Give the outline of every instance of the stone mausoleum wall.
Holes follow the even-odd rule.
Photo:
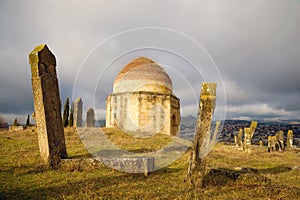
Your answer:
[[[175,135],[179,134],[180,118],[180,106],[179,99],[172,94],[162,94],[150,92],[139,91],[133,92],[116,93],[109,95],[106,101],[106,127],[117,127],[124,130],[131,131],[135,131],[157,133],[159,132],[164,134],[171,135]]]

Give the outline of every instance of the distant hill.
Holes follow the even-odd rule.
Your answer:
[[[277,131],[281,130],[287,133],[288,130],[293,130],[294,136],[294,140],[295,144],[299,145],[300,141],[300,121],[294,120],[277,120],[273,121],[265,120],[258,120],[258,126],[255,133],[254,138],[253,136],[254,141],[263,138],[267,142],[268,135],[275,135]],[[222,121],[223,126],[219,137],[218,137],[220,141],[228,141],[233,140],[233,135],[237,133],[240,128],[244,128],[250,126],[251,122],[252,121],[246,120],[227,119],[227,120]],[[187,140],[192,141],[194,137],[197,118],[191,115],[181,117],[180,132],[180,137]],[[105,120],[96,120],[96,127],[105,127]],[[214,122],[211,129],[214,130]]]

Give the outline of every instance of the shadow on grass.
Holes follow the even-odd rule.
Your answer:
[[[208,174],[207,173],[204,177],[203,183],[205,187],[210,186],[224,186],[228,184],[229,182],[236,181],[240,175],[240,172],[233,170],[221,168],[217,168],[219,169],[211,169]]]
[[[102,170],[106,171],[111,175],[97,174],[98,172],[94,170],[89,173],[95,174],[95,177],[86,177],[85,174],[89,171],[82,171],[82,178],[79,180],[70,179],[66,181],[58,182],[49,181],[49,184],[39,185],[34,185],[27,187],[19,187],[15,185],[9,188],[9,190],[0,191],[0,199],[63,199],[69,196],[69,198],[76,198],[76,194],[84,198],[88,198],[92,197],[97,198],[119,199],[123,189],[126,193],[126,188],[130,185],[139,185],[139,187],[147,187],[147,179],[161,181],[156,179],[161,179],[162,174],[170,173],[174,173],[180,171],[180,169],[166,168],[150,173],[147,177],[142,174],[134,174],[118,172],[118,173],[111,174],[110,171],[117,171],[112,169],[103,168],[101,169],[95,169],[102,171]],[[59,170],[53,173],[58,173],[69,174],[71,178],[73,172],[66,172]],[[140,199],[143,198],[142,194],[137,194],[136,198]],[[74,173],[78,176],[78,172]],[[118,188],[116,191],[116,187]]]
[[[46,168],[50,168],[47,165],[43,164],[27,164],[29,165],[19,164],[21,165],[5,166],[1,166],[0,169],[0,173],[4,173],[13,174],[21,175],[35,173],[39,173],[45,171]]]
[[[96,168],[91,171],[82,170],[82,177],[80,180],[72,179],[65,180],[61,179],[63,182],[55,182],[51,181],[47,184],[41,186],[33,184],[32,186],[26,187],[21,187],[15,185],[6,190],[1,189],[0,194],[0,199],[48,199],[55,198],[62,199],[67,197],[75,199],[77,194],[83,198],[100,197],[111,199],[120,198],[119,194],[126,194],[121,192],[126,189],[129,185],[139,185],[139,187],[147,187],[147,184],[157,180],[159,183],[165,174],[173,174],[170,176],[176,176],[177,173],[182,171],[182,168],[165,168],[152,172],[146,178],[143,174],[115,173],[110,173],[116,170],[110,170],[105,167],[100,169]],[[204,178],[204,183],[205,187],[218,187],[227,186],[239,180],[245,187],[250,185],[254,187],[264,184],[268,184],[271,182],[261,174],[268,173],[282,173],[290,170],[289,168],[282,166],[272,168],[264,169],[243,168],[239,170],[234,170],[223,168],[211,169],[208,174]],[[277,191],[286,190],[291,190],[291,188],[286,187],[276,188],[272,185],[267,185],[266,188],[272,188]],[[61,169],[60,169],[52,175],[57,175],[61,173],[71,177],[73,173],[71,172],[65,172]],[[103,170],[108,172],[107,175],[97,173],[103,171]],[[88,172],[95,175],[94,177],[86,176]],[[139,193],[136,197],[142,198]],[[146,179],[152,180],[149,183]],[[294,191],[299,193],[299,189]],[[74,175],[78,176],[77,171]],[[33,173],[40,173],[36,171]]]
[[[264,174],[277,174],[287,172],[291,170],[291,168],[286,166],[278,166],[276,167],[268,168],[264,169],[246,168],[242,168],[239,170],[234,170],[222,168],[215,169],[211,169],[208,174],[205,175],[204,180],[204,185],[207,186],[224,186],[230,183],[230,182],[234,182],[238,180],[242,180],[244,181],[251,182],[259,184],[264,183],[269,183],[270,181],[269,179],[264,176]]]
[[[92,158],[92,155],[88,153],[84,153],[82,154],[70,156],[69,155],[68,159],[72,159],[87,158]]]
[[[86,196],[91,196],[96,194],[97,196],[97,191],[105,190],[109,195],[107,187],[115,184],[119,184],[120,181],[118,177],[112,176],[110,177],[101,177],[84,179],[76,181],[70,181],[67,183],[49,183],[48,185],[38,186],[33,187],[35,188],[17,187],[13,187],[6,191],[2,191],[0,194],[0,199],[62,199],[66,196],[73,196],[74,199],[78,193],[86,194]],[[99,197],[102,195],[98,193]]]
[[[263,169],[260,169],[259,168],[258,173],[265,174],[277,174],[287,172],[293,169],[289,168],[291,167],[283,166],[277,166],[275,167]]]

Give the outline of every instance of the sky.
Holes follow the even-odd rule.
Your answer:
[[[199,95],[202,81],[218,81],[216,116],[228,119],[263,119],[267,120],[284,119],[300,119],[300,38],[300,0],[294,0],[171,0],[146,0],[54,1],[42,1],[34,0],[20,1],[0,0],[0,68],[0,113],[10,124],[16,116],[21,123],[25,123],[27,115],[33,113],[33,102],[30,67],[27,56],[37,45],[45,43],[56,56],[60,95],[63,103],[67,97],[74,99],[82,95],[85,110],[89,107],[95,107],[98,118],[103,118],[105,110],[105,99],[112,91],[113,80],[124,65],[138,56],[146,56],[158,62],[169,74],[173,82],[174,93],[181,99],[181,116],[195,115],[197,111]],[[132,49],[141,47],[138,51]]]

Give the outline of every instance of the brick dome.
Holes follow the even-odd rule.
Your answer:
[[[126,65],[120,72],[114,81],[113,93],[130,92],[136,92],[141,91],[146,92],[150,92],[166,94],[172,94],[172,82],[170,78],[163,68],[158,65],[157,63],[150,59],[145,57],[139,57]]]

